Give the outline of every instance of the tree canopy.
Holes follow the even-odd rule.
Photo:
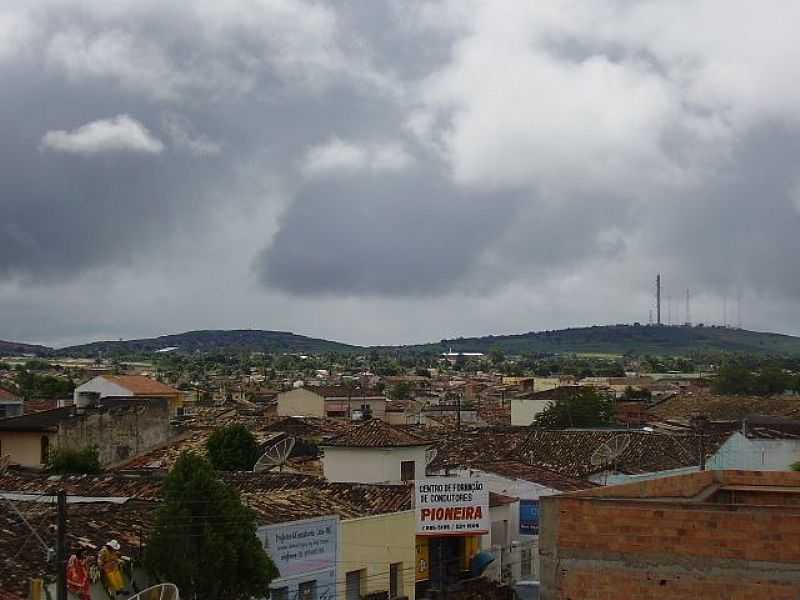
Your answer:
[[[95,474],[101,471],[98,451],[96,447],[85,447],[80,449],[68,448],[60,448],[50,452],[48,459],[47,466],[47,470],[53,473],[62,474]]]
[[[593,427],[610,425],[614,423],[614,401],[590,388],[579,388],[573,394],[552,402],[540,413],[535,418],[534,425],[545,428],[556,429],[575,427]]]
[[[243,424],[232,424],[216,429],[209,437],[206,443],[209,461],[217,470],[251,470],[261,454],[259,446],[254,436]]]
[[[268,597],[269,582],[279,574],[263,548],[256,534],[255,513],[241,503],[238,493],[232,488],[216,478],[212,465],[204,458],[185,451],[178,459],[164,483],[163,489],[164,501],[158,511],[155,526],[145,548],[144,561],[146,568],[160,580],[176,583],[183,597],[204,600],[248,600],[253,597]]]

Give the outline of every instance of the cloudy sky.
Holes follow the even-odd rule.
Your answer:
[[[684,289],[692,288],[691,319],[708,323],[737,320],[738,295],[745,327],[800,334],[800,168],[800,46],[795,39],[800,3],[733,0],[613,0],[316,2],[311,0],[119,0],[3,0],[0,14],[0,338],[60,345],[96,339],[143,337],[202,328],[273,328],[362,344],[421,342],[459,335],[520,332],[596,323],[648,321],[656,273],[661,271],[673,321],[684,320]]]

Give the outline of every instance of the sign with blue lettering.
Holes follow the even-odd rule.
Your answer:
[[[520,535],[539,535],[539,504],[538,500],[531,500],[521,499],[519,504],[520,508]]]
[[[299,586],[314,582],[317,600],[335,600],[336,592],[336,570],[339,522],[337,515],[260,527],[256,531],[264,548],[279,571],[280,577],[271,582],[270,588],[276,590],[284,588],[289,598],[300,598]]]

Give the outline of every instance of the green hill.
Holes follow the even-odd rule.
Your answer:
[[[0,340],[0,356],[6,356],[45,355],[51,352],[52,349],[44,346],[17,342]]]
[[[436,344],[419,345],[408,349],[436,349],[469,352],[487,352],[493,348],[500,348],[510,354],[543,352],[550,353],[596,353],[645,355],[685,355],[695,352],[737,352],[759,354],[800,355],[800,338],[786,335],[720,327],[652,326],[630,325],[611,325],[525,333],[525,334],[446,339]]]
[[[101,341],[58,349],[55,353],[62,356],[89,357],[97,356],[101,352],[106,356],[156,352],[168,348],[176,348],[176,352],[186,353],[235,352],[306,353],[343,352],[358,350],[358,347],[331,341],[294,334],[290,332],[251,330],[205,330],[168,335],[152,338],[121,341]]]

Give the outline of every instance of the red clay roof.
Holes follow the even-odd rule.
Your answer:
[[[432,445],[432,441],[414,433],[390,425],[378,419],[372,419],[361,424],[354,426],[350,430],[323,443],[324,446],[375,448],[421,446]]]
[[[0,388],[0,400],[13,400],[11,401],[18,400],[16,396],[7,390]]]
[[[136,395],[153,395],[164,394],[175,395],[179,393],[176,389],[148,377],[141,375],[122,375],[118,376],[110,375],[102,375],[103,378],[124,388]]]

